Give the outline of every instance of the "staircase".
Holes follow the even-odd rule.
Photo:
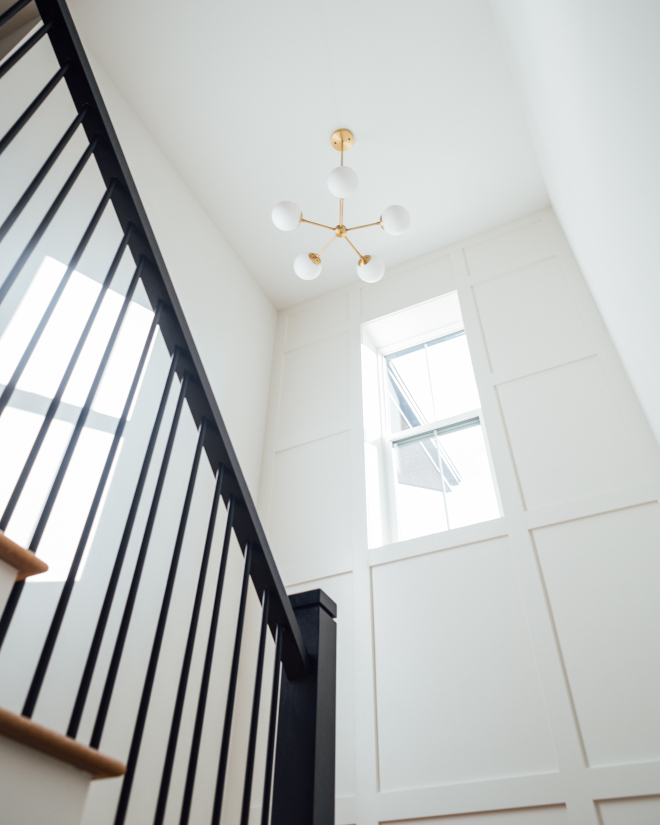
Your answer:
[[[0,825],[31,823],[230,823],[272,825],[334,825],[334,780],[336,605],[320,590],[288,597],[152,230],[64,0],[0,3],[0,188],[0,459],[4,486],[0,490]],[[38,123],[60,123],[64,124],[47,150]]]

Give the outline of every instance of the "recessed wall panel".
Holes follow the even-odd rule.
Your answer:
[[[526,505],[531,508],[588,497],[597,493],[621,488],[645,480],[645,473],[627,430],[623,418],[597,358],[591,357],[499,385],[498,391],[511,446]]]
[[[355,745],[355,666],[354,631],[353,576],[350,573],[307,582],[287,589],[287,593],[291,594],[320,588],[337,603],[337,683],[336,706],[336,762],[335,791],[337,797],[352,797],[356,794],[355,775],[356,766]]]
[[[507,537],[378,566],[373,569],[374,625],[376,651],[378,738],[381,791],[390,791],[551,772],[557,768],[527,625]]]
[[[301,444],[349,429],[348,332],[343,332],[284,353],[278,424],[277,450]]]
[[[348,293],[341,293],[337,295],[327,297],[320,302],[289,313],[287,314],[286,341],[288,343],[313,336],[319,336],[333,331],[348,321]]]
[[[529,267],[476,284],[473,288],[493,372],[522,375],[572,360],[589,346],[589,340],[576,305],[556,258],[552,258]]]
[[[568,825],[567,811],[564,805],[531,807],[484,812],[444,816],[384,823],[380,825]]]
[[[660,796],[639,797],[599,801],[597,805],[602,825],[657,825],[660,821]]]
[[[327,560],[351,553],[350,518],[350,434],[344,433],[280,452],[276,455],[275,462],[269,538],[284,581],[295,582],[302,580],[301,571],[306,578],[316,562],[327,565]]]
[[[553,255],[553,250],[541,221],[504,233],[472,245],[463,248],[469,274],[474,279],[491,277],[520,268]]]
[[[534,537],[589,763],[593,767],[649,761],[660,759],[660,657],[660,509],[657,502],[534,530]]]

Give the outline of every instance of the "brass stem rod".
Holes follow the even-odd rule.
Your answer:
[[[347,228],[347,232],[369,227],[374,226],[381,225],[381,221],[380,221],[368,224],[349,228]]]
[[[360,258],[364,257],[361,254],[349,239],[346,235],[345,239],[354,250],[357,254],[359,258]]]
[[[343,198],[340,198],[340,216],[339,223],[341,227],[343,224]]]
[[[318,223],[302,218],[301,217],[301,222],[308,223],[314,225],[334,231],[334,227],[332,227],[322,224]]]
[[[323,252],[336,240],[337,236],[333,236],[329,242],[316,254],[320,254],[319,255]]]

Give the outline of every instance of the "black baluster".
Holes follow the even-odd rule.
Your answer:
[[[229,683],[222,738],[212,817],[211,821],[212,825],[219,825],[220,820],[229,752],[229,748],[234,707],[243,630],[251,563],[252,551],[251,543],[246,544],[244,572],[239,609],[233,657]]]
[[[188,386],[190,375],[186,372],[183,379],[177,404],[151,505],[149,514],[123,614],[98,711],[90,743],[91,747],[98,748],[100,743],[128,631],[153,528],[171,454]]]
[[[49,406],[48,410],[13,491],[0,520],[0,530],[5,530],[11,518],[50,427],[69,381],[95,320],[107,291],[118,267],[131,234],[130,227],[119,246],[119,247],[97,298],[55,394]],[[0,398],[0,415],[3,408]],[[17,382],[12,379],[14,387]]]
[[[36,553],[61,486],[79,438],[82,431],[109,358],[139,279],[142,263],[142,258],[126,294],[124,301],[85,402],[81,410],[68,445],[33,535],[29,548],[32,552]],[[16,582],[12,589],[0,622],[0,646],[2,645],[25,584],[25,580]]]
[[[0,287],[0,304],[4,299],[43,235],[52,221],[55,215],[79,176],[96,146],[98,141],[95,139],[84,152],[55,199],[15,264]]]
[[[129,754],[126,773],[123,780],[115,821],[115,825],[123,825],[127,810],[152,692],[169,609],[182,547],[207,429],[207,420],[202,418],[198,441],[192,467],[167,581],[142,693]]]
[[[70,64],[66,63],[55,73],[51,79],[23,113],[8,131],[0,141],[0,155],[4,151],[33,115],[68,71]]]
[[[146,450],[131,506],[108,585],[81,681],[67,731],[68,736],[75,738],[78,730],[110,612],[141,498],[162,421],[180,356],[180,349],[175,349],[148,445]]]
[[[88,112],[88,108],[84,107],[74,119],[69,127],[33,179],[15,206],[0,227],[0,241],[2,241],[17,219],[68,143]]]
[[[41,26],[34,35],[30,38],[0,66],[0,78],[1,78],[48,32],[52,26],[52,21]]]
[[[264,787],[262,805],[261,825],[269,825],[273,774],[273,767],[279,700],[279,693],[281,677],[281,665],[283,626],[279,623],[276,629],[274,667],[268,735],[266,757]]]
[[[2,14],[0,16],[0,28],[11,19],[16,14],[20,11],[32,1],[30,0],[18,0],[15,4]]]
[[[80,539],[52,620],[23,710],[23,715],[32,716],[58,636],[75,582],[76,577],[82,558],[119,445],[140,379],[159,320],[162,304],[157,309],[138,364],[100,479]]]
[[[198,623],[216,520],[224,476],[224,468],[221,464],[218,473],[205,544],[202,558],[186,647],[179,682],[162,776],[154,821],[154,825],[161,825],[164,818],[179,732]]]
[[[265,589],[263,594],[262,611],[262,619],[257,660],[255,683],[248,746],[241,818],[241,825],[248,825],[256,744],[261,696],[261,691],[266,635],[268,627],[270,600],[269,590]]]
[[[187,825],[190,814],[197,765],[202,733],[216,639],[217,629],[230,541],[232,532],[235,507],[235,501],[233,495],[229,500],[223,547],[217,581],[204,665],[199,694],[185,786],[180,821],[180,825]]]

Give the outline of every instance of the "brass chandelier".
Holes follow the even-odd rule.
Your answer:
[[[272,209],[272,220],[277,228],[284,231],[293,231],[303,222],[328,229],[335,234],[319,252],[302,253],[294,259],[294,271],[302,280],[313,280],[320,274],[322,267],[321,254],[338,238],[344,238],[358,255],[357,274],[363,281],[371,283],[381,280],[385,271],[384,261],[377,255],[362,255],[348,237],[348,233],[356,230],[374,226],[379,226],[390,235],[397,235],[406,231],[410,225],[410,215],[404,207],[396,205],[386,208],[378,221],[364,225],[347,228],[343,221],[344,199],[355,194],[358,186],[358,177],[354,170],[344,165],[344,152],[350,150],[354,144],[354,135],[347,129],[339,129],[332,134],[331,139],[333,148],[341,152],[341,165],[330,172],[327,181],[330,192],[340,200],[339,211],[339,224],[334,227],[305,219],[299,206],[291,201],[282,201]]]

